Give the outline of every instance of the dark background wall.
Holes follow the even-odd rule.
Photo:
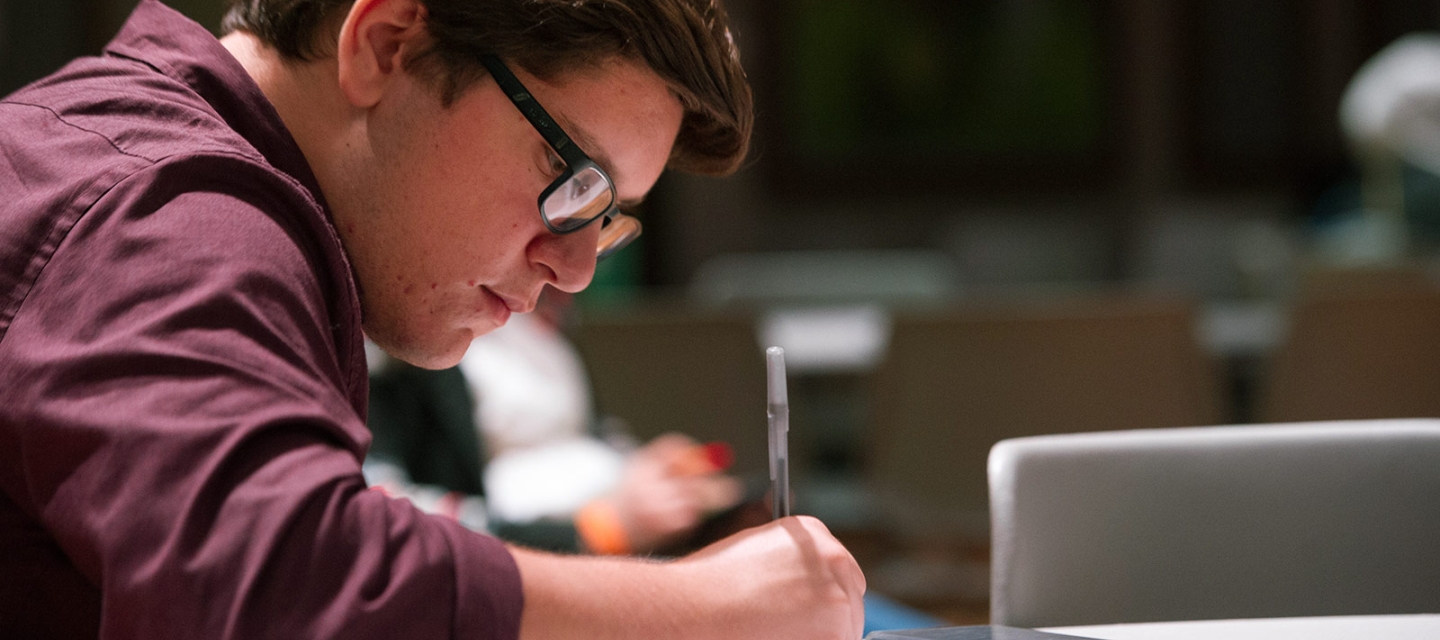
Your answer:
[[[733,3],[753,78],[763,94],[756,162],[735,179],[723,182],[677,177],[668,184],[663,241],[653,253],[652,281],[679,285],[706,259],[723,252],[801,248],[932,247],[955,256],[969,284],[1013,285],[1028,280],[1063,281],[1165,279],[1203,294],[1225,295],[1232,285],[1200,265],[1169,264],[1163,244],[1177,226],[1225,237],[1239,221],[1258,220],[1286,231],[1322,215],[1336,189],[1353,189],[1355,173],[1337,125],[1337,107],[1348,81],[1364,61],[1403,33],[1435,29],[1440,13],[1435,2],[1338,0],[1255,2],[1216,0],[1159,3],[1140,0],[1082,3],[1099,7],[1104,103],[1100,153],[1068,161],[1033,162],[1004,154],[948,158],[951,173],[929,171],[922,182],[878,164],[856,163],[862,170],[830,173],[794,166],[806,160],[787,150],[785,101],[794,74],[785,75],[784,45],[796,28],[777,19],[774,5],[805,4],[796,0],[783,3]],[[998,5],[1060,6],[1065,3],[1019,2]],[[914,1],[883,3],[895,7],[928,4]],[[1010,168],[997,175],[987,160]],[[1195,279],[1180,283],[1183,271]]]
[[[1402,33],[1436,28],[1440,10],[1434,0],[1183,0],[996,0],[970,3],[918,0],[871,2],[800,0],[731,0],[731,13],[759,98],[759,129],[753,161],[727,181],[674,175],[663,179],[644,214],[648,230],[642,250],[613,267],[618,281],[654,288],[683,287],[707,259],[728,253],[796,249],[930,248],[953,257],[967,285],[1003,287],[1038,282],[1157,281],[1205,295],[1229,295],[1236,286],[1228,239],[1236,226],[1258,221],[1284,234],[1304,228],[1353,191],[1355,173],[1336,125],[1336,107],[1348,80],[1366,59]],[[0,15],[0,92],[8,92],[77,56],[97,52],[132,8],[132,0],[2,0]],[[218,0],[172,0],[171,4],[214,29],[223,10]],[[990,66],[922,79],[910,93],[905,84],[927,68],[960,67],[989,55]],[[1191,245],[1183,263],[1165,243],[1176,235],[1212,239],[1208,253]],[[1083,104],[1068,104],[1045,92],[1071,90]],[[852,11],[850,26],[834,16]]]
[[[0,93],[7,93],[58,68],[73,57],[97,53],[118,29],[135,5],[134,0],[2,0],[0,4],[0,78]],[[223,8],[222,0],[172,0],[167,3],[213,29],[218,27]]]

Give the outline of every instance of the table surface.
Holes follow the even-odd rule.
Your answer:
[[[1440,614],[1417,614],[1409,615],[1341,616],[1223,620],[1158,622],[1043,628],[1048,632],[1104,640],[1349,640],[1359,638],[1373,638],[1379,640],[1434,640],[1440,637]]]

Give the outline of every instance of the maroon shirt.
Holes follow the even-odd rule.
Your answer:
[[[355,282],[313,175],[282,121],[243,69],[206,30],[153,0],[145,0],[102,57],[79,60],[0,102],[0,638],[515,638],[522,604],[518,570],[501,543],[366,489],[359,468],[371,437],[362,422],[367,391]]]

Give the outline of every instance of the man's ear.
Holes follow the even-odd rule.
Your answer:
[[[339,34],[337,53],[338,79],[341,92],[353,106],[367,108],[377,103],[390,85],[403,70],[403,63],[426,39],[424,6],[417,0],[356,0],[345,20]]]

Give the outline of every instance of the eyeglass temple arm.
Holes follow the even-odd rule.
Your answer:
[[[548,144],[568,162],[574,162],[573,153],[577,149],[558,124],[533,97],[508,67],[496,56],[492,54],[481,55],[481,60],[498,85],[521,112],[524,117],[539,131]]]

